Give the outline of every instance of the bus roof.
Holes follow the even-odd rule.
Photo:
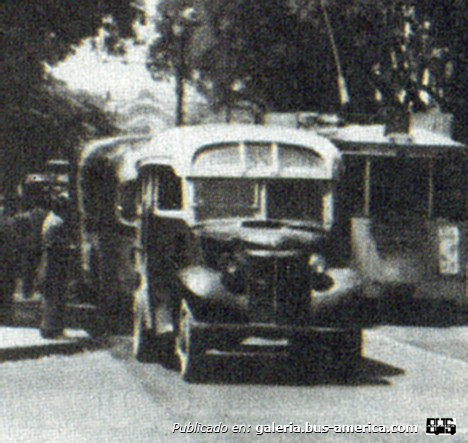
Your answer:
[[[335,129],[327,136],[334,142],[345,151],[348,149],[361,151],[369,149],[378,151],[379,147],[385,150],[389,148],[396,147],[406,150],[417,150],[421,149],[428,151],[440,152],[441,150],[446,152],[451,150],[456,151],[463,150],[466,146],[454,140],[446,135],[438,133],[421,128],[414,128],[407,138],[404,136],[399,138],[392,134],[385,134],[385,125],[350,125]]]
[[[287,128],[246,125],[215,124],[172,128],[152,137],[146,136],[130,136],[116,137],[91,143],[83,152],[83,164],[93,163],[93,159],[103,157],[115,163],[121,180],[126,181],[136,178],[139,167],[151,165],[169,165],[181,176],[246,176],[261,176],[272,172],[250,167],[248,172],[239,168],[227,159],[225,165],[208,164],[211,159],[208,154],[202,167],[200,159],[216,146],[224,147],[246,143],[257,144],[272,144],[296,147],[305,152],[298,152],[295,168],[289,168],[289,175],[300,177],[308,174],[318,178],[332,178],[336,164],[341,155],[332,142],[314,133]],[[317,158],[315,170],[306,161],[308,156]],[[305,161],[301,165],[299,157]],[[285,176],[282,172],[276,176]]]
[[[321,159],[321,167],[326,175],[331,177],[333,169],[341,154],[331,141],[314,133],[279,127],[267,127],[255,125],[240,125],[219,124],[215,125],[202,125],[171,129],[163,132],[152,141],[140,154],[140,165],[162,164],[170,164],[181,175],[187,176],[210,175],[216,175],[216,171],[222,176],[230,175],[235,176],[249,175],[245,168],[236,168],[235,163],[220,165],[213,164],[211,168],[205,168],[204,173],[197,165],[197,159],[214,147],[248,143],[253,144],[273,144],[299,147]],[[262,171],[258,168],[253,168],[250,172],[252,176],[260,175],[267,170]],[[298,166],[296,173],[301,176]],[[308,166],[304,164],[303,168],[304,170]],[[295,173],[291,169],[291,174]]]

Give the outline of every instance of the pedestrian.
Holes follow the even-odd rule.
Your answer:
[[[10,323],[14,316],[14,299],[18,280],[22,280],[22,293],[25,298],[31,297],[35,291],[36,273],[40,263],[42,254],[42,226],[48,212],[42,208],[38,208],[11,216],[5,216],[0,219],[0,323]]]
[[[40,331],[43,338],[57,338],[63,334],[65,323],[65,312],[66,294],[70,278],[71,266],[71,248],[72,242],[70,230],[68,197],[65,192],[52,197],[52,209],[47,215],[42,225],[43,251],[42,264],[40,274],[43,303],[42,319]]]

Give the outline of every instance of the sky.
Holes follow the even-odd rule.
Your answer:
[[[50,68],[51,73],[68,84],[71,89],[78,90],[84,90],[104,96],[109,92],[113,100],[123,100],[136,98],[140,90],[149,90],[162,101],[175,104],[175,99],[173,82],[155,82],[151,77],[145,66],[146,50],[146,45],[136,46],[129,42],[128,53],[124,58],[110,56],[103,51],[96,51],[92,49],[90,41],[86,41],[75,53],[57,66]],[[137,27],[139,36],[149,44],[155,35],[154,23],[149,19],[147,25]],[[146,13],[154,16],[158,0],[145,0]]]
[[[69,57],[66,61],[51,69],[52,74],[58,78],[67,82],[71,89],[81,89],[102,95],[110,92],[112,98],[117,100],[136,97],[140,89],[153,89],[157,87],[156,83],[152,80],[144,64],[145,56],[143,47],[131,47],[125,64],[124,59],[109,56],[100,51],[93,51],[89,42],[85,42],[73,56]]]

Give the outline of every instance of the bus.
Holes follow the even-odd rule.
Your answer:
[[[81,206],[82,268],[95,293],[94,302],[109,325],[120,325],[132,319],[134,357],[142,361],[153,360],[170,355],[177,361],[186,380],[196,379],[203,371],[206,354],[214,349],[220,353],[262,351],[254,339],[260,339],[272,344],[282,343],[293,360],[300,366],[316,358],[333,362],[334,367],[348,371],[355,367],[362,353],[362,324],[352,313],[363,294],[359,274],[339,257],[340,240],[334,235],[336,190],[342,169],[342,155],[333,143],[325,138],[298,130],[248,125],[201,125],[167,130],[156,136],[121,137],[92,143],[84,150],[80,167],[79,201]]]

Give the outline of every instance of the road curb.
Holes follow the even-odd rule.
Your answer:
[[[78,352],[84,349],[99,345],[96,341],[92,340],[86,332],[79,330],[66,329],[64,336],[56,339],[45,339],[40,336],[40,331],[35,328],[31,328],[8,326],[0,326],[0,363],[9,360],[14,360],[39,357],[57,353],[62,354],[68,354]]]

